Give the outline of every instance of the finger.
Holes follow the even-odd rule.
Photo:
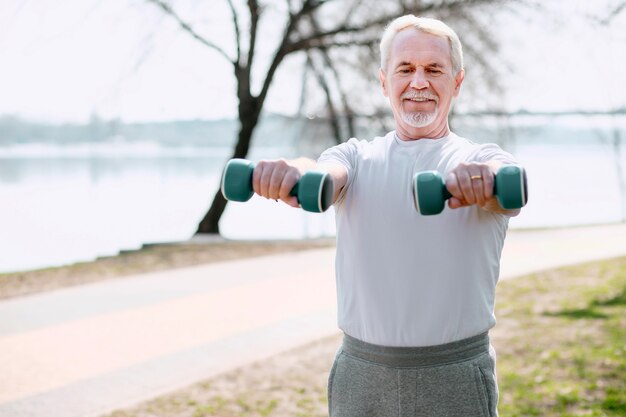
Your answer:
[[[260,183],[259,187],[260,191],[259,194],[265,198],[269,198],[269,189],[271,178],[273,171],[273,166],[265,162],[262,166],[263,168],[260,175]]]
[[[253,191],[257,194],[261,195],[261,179],[264,168],[264,163],[265,162],[261,161],[257,163],[253,172],[252,179],[252,183]]]
[[[459,183],[458,178],[455,172],[450,172],[447,177],[445,182],[445,186],[452,196],[460,200],[464,197],[460,187]]]
[[[290,192],[298,181],[300,177],[299,172],[294,169],[288,171],[284,176],[281,186],[279,190],[279,198],[288,204],[296,207],[299,206],[298,202],[296,197],[290,196]]]
[[[474,166],[469,169],[469,174],[471,186],[471,191],[474,197],[473,203],[477,204],[480,206],[484,205],[485,201],[484,192],[484,179],[483,174],[479,166]]]
[[[469,167],[465,167],[464,169],[461,169],[456,172],[457,180],[459,185],[461,196],[460,198],[470,205],[476,203],[473,181],[470,177],[476,174],[472,174]]]
[[[295,208],[299,208],[300,206],[300,204],[297,198],[298,197],[293,196],[283,200],[284,202],[290,206]]]
[[[485,202],[489,201],[493,196],[494,182],[494,173],[488,165],[482,165],[481,168],[481,173],[483,181],[483,194]]]
[[[451,197],[448,201],[448,207],[452,209],[454,209],[464,207],[469,205],[468,203],[461,199],[459,199],[455,197]]]
[[[275,166],[270,176],[269,175],[268,190],[268,197],[272,199],[280,199],[280,192],[284,177],[285,173],[283,169],[279,166]]]
[[[448,201],[448,207],[452,209],[468,206],[470,204],[465,201],[463,192],[460,185],[457,173],[453,171],[447,176],[446,183],[446,187],[452,196]]]

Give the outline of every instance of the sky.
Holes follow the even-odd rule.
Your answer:
[[[1,0],[0,5],[0,115],[12,115],[27,119],[54,122],[85,122],[95,115],[104,119],[119,118],[128,122],[185,119],[217,119],[236,116],[235,86],[231,68],[223,57],[195,41],[157,8],[143,0],[65,0],[61,2],[48,2],[40,0]],[[626,106],[626,11],[621,12],[609,25],[593,25],[594,18],[606,16],[619,0],[584,1],[553,0],[544,11],[526,16],[509,15],[498,20],[497,32],[501,38],[501,55],[513,70],[502,78],[507,89],[503,109],[513,111],[524,108],[533,111],[580,110],[603,110]],[[201,16],[206,36],[232,52],[232,38],[225,0],[192,3],[179,0],[172,2],[186,16]],[[299,100],[299,89],[292,88],[299,61],[295,58],[287,61],[280,71],[265,108],[270,111],[292,114]]]

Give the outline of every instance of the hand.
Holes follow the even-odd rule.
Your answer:
[[[300,206],[297,197],[288,195],[300,178],[301,174],[298,168],[292,165],[282,158],[278,160],[264,160],[257,163],[253,173],[252,182],[254,192],[266,198],[276,200],[280,199],[289,205],[296,208]]]
[[[448,206],[452,209],[469,206],[475,204],[484,209],[491,211],[503,212],[503,211],[493,193],[495,175],[500,164],[498,163],[461,163],[449,173],[446,179],[446,187],[452,196],[448,202]]]

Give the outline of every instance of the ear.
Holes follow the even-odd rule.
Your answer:
[[[457,74],[455,77],[455,84],[454,97],[457,97],[460,91],[461,86],[464,79],[464,73],[465,75],[464,69],[461,69]]]
[[[384,96],[387,97],[388,97],[388,93],[385,82],[386,80],[386,76],[384,72],[381,67],[381,69],[379,69],[379,77],[380,81]]]

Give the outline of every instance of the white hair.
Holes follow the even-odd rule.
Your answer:
[[[450,46],[452,67],[456,75],[463,67],[463,55],[461,43],[456,33],[447,25],[439,20],[430,18],[418,17],[411,15],[406,15],[395,19],[388,25],[384,32],[380,43],[381,67],[384,71],[388,63],[390,53],[389,50],[393,39],[397,33],[408,28],[413,28],[448,40]]]

